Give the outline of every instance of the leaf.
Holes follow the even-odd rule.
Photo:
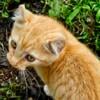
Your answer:
[[[67,15],[68,15],[70,11],[68,7],[68,5],[62,4],[61,9],[61,14],[60,14],[63,19],[65,19]]]
[[[2,88],[0,88],[0,93],[7,91],[9,89],[6,87]]]
[[[66,19],[66,23],[71,23],[72,21],[80,11],[81,9],[80,5],[79,7],[78,5],[77,8],[76,6],[72,13],[70,13],[70,14]]]
[[[94,11],[98,11],[100,8],[100,3],[95,3],[91,6]]]
[[[99,24],[100,22],[100,9],[99,9],[96,14],[96,20]]]
[[[53,10],[49,10],[49,16],[56,16],[56,14]]]
[[[81,34],[82,35],[78,37],[78,39],[83,41],[86,42],[89,40],[89,33],[88,32],[84,32]]]
[[[96,49],[96,50],[100,50],[100,36],[97,36],[95,41]]]
[[[20,0],[15,0],[15,2],[20,3]]]
[[[83,5],[82,8],[88,10],[90,10],[90,6],[88,5]]]
[[[10,15],[6,12],[2,12],[2,17],[4,18],[8,18],[9,16]]]
[[[61,7],[61,2],[57,0],[53,0],[50,4],[51,9],[48,11],[49,15],[49,16],[58,17],[60,16],[61,9],[60,11]]]

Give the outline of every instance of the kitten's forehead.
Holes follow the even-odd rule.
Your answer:
[[[33,47],[31,46],[35,47],[37,45],[39,46],[40,45],[44,42],[42,41],[45,41],[46,37],[51,37],[47,35],[49,35],[53,33],[56,33],[60,31],[60,28],[56,26],[59,24],[57,24],[52,20],[48,18],[44,18],[44,15],[42,19],[42,17],[39,18],[38,16],[37,19],[31,19],[33,20],[29,23],[25,22],[27,23],[23,25],[22,26],[21,28],[17,28],[15,24],[17,23],[14,23],[14,27],[12,32],[13,38],[14,36],[17,41],[19,45],[20,42],[20,46],[23,48]]]

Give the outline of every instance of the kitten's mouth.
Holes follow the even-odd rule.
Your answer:
[[[24,66],[16,66],[10,65],[13,67],[18,70],[23,71],[25,71],[26,67]]]
[[[19,70],[24,71],[25,71],[26,67],[22,66],[11,66]]]
[[[12,60],[11,62],[11,58],[8,52],[7,54],[7,59],[11,66],[19,70],[22,70],[23,71],[27,68],[25,66],[13,64]]]

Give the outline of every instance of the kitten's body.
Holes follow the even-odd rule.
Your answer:
[[[73,45],[68,45],[62,53],[58,60],[53,63],[49,68],[41,67],[34,67],[37,72],[41,78],[48,86],[50,92],[53,97],[55,97],[55,100],[100,100],[100,64],[99,62],[95,57],[84,45],[80,44],[80,43],[75,45],[73,42]]]
[[[20,6],[19,9],[23,16],[19,16],[24,18],[23,19],[19,18],[19,19],[15,17],[15,23],[12,32],[11,36],[16,38],[19,38],[15,41],[19,43],[17,48],[16,51],[12,50],[10,45],[9,48],[9,52],[7,56],[10,63],[15,67],[19,69],[25,69],[26,66],[31,65],[33,66],[37,73],[43,81],[48,86],[51,96],[53,96],[54,100],[100,100],[100,63],[98,59],[82,44],[69,32],[60,24],[50,18],[43,16],[38,15],[33,15],[22,6]],[[19,60],[20,56],[22,55],[24,51],[29,53],[35,56],[36,60],[36,61],[30,63],[26,61],[23,59]]]

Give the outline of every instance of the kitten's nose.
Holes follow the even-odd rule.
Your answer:
[[[12,58],[8,52],[7,54],[7,58],[9,62],[12,66],[16,66],[18,64],[19,60],[16,60],[18,59],[13,56]]]
[[[13,58],[8,52],[7,54],[7,58],[10,64],[14,67],[20,70],[25,70],[25,66],[21,65],[21,61],[20,63],[21,60],[13,56]]]

